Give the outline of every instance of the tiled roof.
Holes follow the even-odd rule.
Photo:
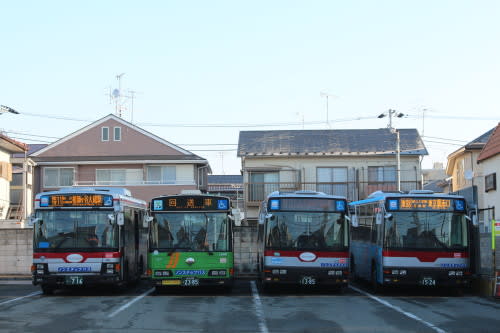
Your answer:
[[[33,153],[47,146],[47,144],[27,144],[28,148],[27,156],[28,154],[28,156]],[[15,153],[17,154],[13,154],[13,157],[17,158],[22,157],[24,157],[24,153]]]
[[[11,152],[15,153],[25,151],[27,150],[27,146],[26,144],[13,139],[4,134],[0,133],[0,147],[2,147],[8,151]]]
[[[479,149],[483,148],[484,144],[488,141],[493,132],[495,128],[493,128],[465,145],[465,148],[468,149],[475,149],[473,148]]]
[[[238,156],[259,155],[395,155],[396,135],[386,128],[382,129],[358,129],[336,130],[287,130],[265,131],[241,131],[239,137]],[[428,153],[422,140],[416,129],[399,129],[401,155],[427,155]]]
[[[478,157],[478,162],[481,162],[500,153],[500,122],[495,129],[494,128],[493,132],[484,146]]]

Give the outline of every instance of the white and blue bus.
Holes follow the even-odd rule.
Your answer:
[[[31,220],[33,227],[33,259],[32,272],[34,285],[40,285],[44,294],[50,294],[56,289],[68,287],[80,287],[98,284],[105,284],[117,286],[124,286],[130,282],[137,281],[146,270],[148,231],[147,205],[145,201],[132,197],[130,191],[124,188],[102,187],[70,187],[56,191],[37,193],[35,200],[35,213]]]
[[[346,198],[313,191],[298,191],[294,192],[273,192],[263,201],[259,215],[259,242],[258,259],[259,277],[263,287],[268,289],[271,285],[288,284],[309,286],[322,285],[341,288],[347,285],[349,276],[349,233],[348,208]]]
[[[467,215],[466,200],[461,196],[437,193],[429,191],[411,191],[407,193],[387,193],[378,191],[371,194],[367,199],[350,203],[352,224],[351,235],[351,267],[353,277],[370,281],[374,290],[382,286],[394,286],[398,285],[440,287],[455,287],[459,290],[470,284],[472,278],[471,267],[471,237],[472,225],[471,220]]]

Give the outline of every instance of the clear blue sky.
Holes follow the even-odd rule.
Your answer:
[[[446,162],[447,155],[497,125],[500,120],[500,1],[380,1],[329,1],[0,1],[0,104],[14,108],[22,114],[0,114],[0,128],[10,136],[27,143],[52,142],[116,110],[107,94],[118,86],[117,75],[122,73],[122,92],[135,91],[133,122],[151,132],[208,159],[215,174],[238,174],[241,166],[235,152],[239,131],[266,129],[382,128],[387,126],[387,119],[376,119],[380,113],[392,109],[410,115],[393,123],[398,128],[415,128],[424,133],[424,141],[431,154],[424,159],[424,167],[430,167],[433,162]],[[132,121],[131,104],[125,100],[123,118]],[[328,127],[326,101],[321,92],[333,95],[328,98]],[[188,125],[215,125],[206,127],[185,127]],[[422,122],[423,109],[428,110]]]

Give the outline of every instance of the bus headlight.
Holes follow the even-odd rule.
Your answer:
[[[208,273],[209,276],[226,276],[226,270],[210,270]]]
[[[463,276],[463,272],[461,271],[456,271],[456,276]]]
[[[273,269],[272,272],[272,274],[277,275],[279,275],[279,269]]]
[[[154,272],[154,276],[157,277],[170,277],[172,275],[170,270],[157,270],[155,271]]]
[[[36,264],[36,273],[39,275],[43,275],[45,271],[44,266],[44,264]]]
[[[405,270],[400,270],[399,273],[401,275],[406,275],[407,273],[407,271]]]
[[[112,263],[107,263],[106,266],[106,274],[114,274],[114,264]]]
[[[454,271],[449,271],[448,275],[451,276],[455,276],[456,274],[456,272]]]

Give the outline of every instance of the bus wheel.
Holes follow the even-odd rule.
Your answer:
[[[377,279],[376,272],[376,268],[374,264],[372,264],[371,273],[371,287],[373,292],[376,293],[380,292],[381,290],[381,286],[378,284]]]
[[[42,292],[44,295],[52,295],[54,292],[55,288],[50,286],[46,284],[42,284],[41,286]]]

